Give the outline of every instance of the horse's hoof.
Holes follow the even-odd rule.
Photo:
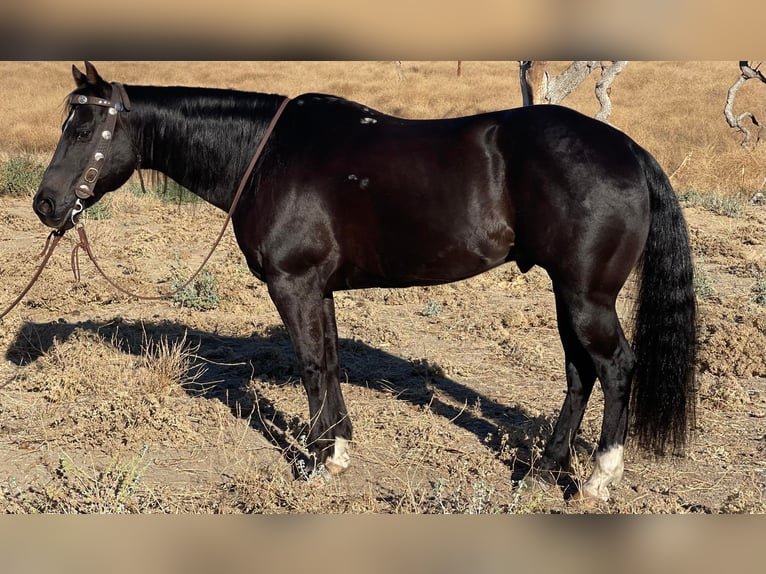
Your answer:
[[[348,465],[337,464],[332,461],[328,459],[324,464],[325,467],[330,476],[335,476],[340,475],[348,469]]]
[[[568,499],[568,502],[577,506],[582,509],[593,509],[599,506],[600,504],[608,501],[608,491],[604,496],[604,493],[597,494],[589,492],[583,489],[580,489]]]
[[[349,441],[338,436],[335,440],[333,455],[329,457],[324,461],[324,465],[329,474],[333,476],[341,474],[350,466]]]

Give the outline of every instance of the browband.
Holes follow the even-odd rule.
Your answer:
[[[104,107],[113,107],[119,111],[130,111],[130,101],[123,84],[116,82],[111,83],[112,89],[112,99],[108,99],[95,96],[88,96],[81,94],[71,94],[69,100],[70,105],[96,105]],[[117,95],[115,104],[111,103],[115,98]]]

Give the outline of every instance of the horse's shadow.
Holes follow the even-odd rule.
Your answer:
[[[56,341],[65,341],[75,330],[96,333],[126,353],[137,355],[145,352],[148,342],[164,340],[171,344],[185,343],[193,348],[193,383],[183,387],[190,394],[224,402],[235,416],[248,419],[252,427],[279,448],[296,473],[306,465],[305,454],[291,437],[300,436],[302,423],[297,417],[285,415],[262,393],[255,394],[249,384],[254,377],[268,384],[282,384],[291,380],[297,384],[300,378],[289,337],[283,327],[276,327],[263,334],[256,333],[248,337],[231,337],[194,329],[180,323],[167,321],[131,323],[117,319],[109,322],[84,321],[72,323],[61,320],[47,323],[24,323],[6,352],[6,359],[21,366],[34,362],[49,350]],[[338,348],[346,382],[389,393],[413,405],[426,408],[473,434],[499,457],[504,448],[515,448],[516,454],[509,463],[512,481],[521,481],[533,466],[535,438],[550,432],[551,424],[548,417],[531,415],[518,406],[503,405],[459,382],[447,377],[437,365],[423,360],[410,361],[385,352],[354,339],[340,339]],[[567,495],[575,487],[571,479],[563,475],[559,483]],[[472,404],[481,404],[479,409],[465,408]]]

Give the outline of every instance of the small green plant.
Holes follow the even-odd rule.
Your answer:
[[[523,481],[518,486],[513,495],[513,501],[508,510],[508,514],[537,514],[545,512],[544,493],[539,487],[530,486]]]
[[[86,221],[109,220],[112,216],[112,202],[111,198],[107,197],[90,206],[84,213],[84,218]]]
[[[700,265],[695,264],[693,275],[693,285],[695,294],[699,300],[704,300],[711,298],[714,294],[713,283],[709,276]]]
[[[202,201],[201,198],[173,180],[168,180],[166,184],[159,187],[157,194],[160,199],[170,203],[181,204],[198,203]]]
[[[101,514],[110,513],[119,514],[140,512],[147,509],[147,502],[136,491],[140,489],[140,484],[145,465],[145,457],[148,449],[145,445],[141,453],[126,460],[113,459],[104,469],[84,468],[78,465],[67,455],[62,454],[54,471],[52,480],[43,487],[22,488],[14,479],[10,480],[10,493],[17,505],[19,511],[27,513],[97,513]]]
[[[426,304],[424,309],[422,313],[425,317],[434,318],[440,315],[443,309],[443,307],[438,303],[433,301]]]
[[[766,275],[759,273],[755,277],[755,282],[751,289],[751,300],[756,304],[760,306],[766,307]]]
[[[710,192],[700,192],[691,190],[678,193],[678,198],[680,202],[688,206],[699,207],[720,215],[732,218],[737,218],[742,215],[747,205],[747,199],[741,195],[722,195]]]
[[[445,479],[441,478],[431,482],[432,491],[431,495],[436,512],[443,514],[494,514],[502,511],[493,499],[495,488],[484,480],[480,480],[467,484],[458,481],[454,487],[450,487]]]
[[[22,155],[12,157],[4,163],[0,164],[0,195],[20,196],[31,195],[36,191],[39,185],[46,168],[45,164],[32,156]]]
[[[158,181],[154,178],[144,178],[146,186],[145,190],[147,194],[151,195],[165,202],[179,204],[190,204],[202,202],[201,198],[176,182],[170,179]],[[144,190],[139,183],[135,181],[131,181],[127,187],[128,191],[133,194],[139,196],[144,195]]]
[[[217,308],[220,302],[220,297],[217,290],[217,286],[215,276],[204,268],[192,283],[177,293],[173,297],[173,301],[184,307],[188,307],[196,310],[203,311],[211,310]],[[174,283],[174,288],[177,289],[183,284],[183,280],[177,279]]]

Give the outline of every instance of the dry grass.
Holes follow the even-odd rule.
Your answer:
[[[71,284],[66,237],[49,268],[18,310],[4,320],[0,337],[6,360],[0,366],[0,468],[8,478],[0,484],[0,510],[7,512],[200,512],[513,513],[585,511],[564,502],[560,488],[512,488],[517,466],[539,457],[563,398],[563,363],[549,278],[539,269],[523,275],[507,266],[465,282],[419,289],[377,289],[336,296],[344,373],[343,391],[354,421],[353,467],[332,482],[294,480],[292,467],[309,414],[289,343],[264,287],[250,275],[230,231],[207,269],[216,277],[221,304],[204,313],[163,302],[136,302],[112,291],[84,261],[82,284]],[[684,201],[694,251],[714,285],[712,297],[701,301],[700,429],[689,457],[677,463],[645,460],[628,448],[626,479],[603,510],[613,512],[765,512],[761,422],[766,412],[765,308],[753,300],[765,272],[763,209],[747,205],[735,219]],[[517,66],[512,62],[464,62],[462,78],[455,77],[455,62],[405,62],[401,81],[392,62],[98,62],[105,77],[133,83],[224,86],[293,95],[308,91],[332,92],[405,117],[444,117],[519,105]],[[765,146],[745,151],[722,117],[723,97],[738,71],[735,62],[632,62],[613,85],[613,121],[656,155],[681,191],[743,197],[757,190],[766,176]],[[208,205],[169,206],[152,197],[121,193],[112,195],[111,219],[87,221],[90,239],[104,266],[125,286],[140,292],[168,290],[179,262],[194,269],[220,224],[221,214]],[[17,80],[1,86],[0,159],[25,153],[49,156],[58,137],[63,98],[72,86],[68,63],[0,63],[0,70]],[[1,237],[6,256],[0,275],[8,292],[18,292],[36,263],[41,232],[25,198],[0,197]],[[576,445],[574,481],[587,477],[603,411],[600,390],[595,390]],[[763,114],[764,89],[747,85],[739,105]],[[588,113],[596,112],[591,86],[584,86],[568,103]],[[624,315],[630,307],[631,290],[626,288]]]
[[[344,373],[343,392],[355,423],[352,470],[331,482],[294,480],[289,464],[305,430],[308,409],[289,344],[265,289],[249,275],[233,240],[228,235],[210,267],[225,287],[218,309],[203,313],[160,302],[135,302],[117,295],[85,264],[82,286],[72,289],[65,246],[22,308],[4,321],[0,341],[11,364],[0,365],[5,386],[0,389],[0,466],[9,478],[0,484],[0,509],[9,512],[244,512],[465,513],[590,512],[565,502],[558,488],[512,488],[515,465],[539,457],[562,401],[562,359],[549,280],[538,270],[524,275],[507,266],[462,283],[407,290],[382,289],[338,294],[336,299]],[[699,437],[689,458],[679,463],[647,461],[628,449],[626,484],[614,489],[614,500],[595,509],[613,512],[689,512],[698,507],[723,512],[764,512],[754,429],[761,429],[764,412],[764,308],[749,302],[751,277],[726,274],[734,262],[750,260],[762,267],[763,213],[752,206],[737,220],[694,208],[687,210],[695,248],[704,252],[706,269],[716,281],[715,297],[702,302],[700,368],[706,372],[701,392]],[[88,223],[94,247],[120,279],[140,287],[168,279],[178,245],[202,244],[183,257],[201,252],[220,222],[206,206],[187,206],[174,215],[155,198],[115,194],[116,218]],[[587,477],[602,415],[600,390],[596,388],[577,443],[575,481]],[[19,227],[2,232],[4,243],[19,241],[17,269],[1,268],[5,283],[14,291],[23,281],[23,268],[33,265],[39,246],[19,239]],[[29,208],[17,198],[4,204],[12,216]],[[193,230],[180,230],[193,209],[198,222]],[[24,237],[40,231],[31,226]]]
[[[128,83],[201,85],[297,95],[306,92],[326,92],[356,100],[386,112],[411,118],[448,117],[520,105],[517,62],[464,62],[462,76],[456,77],[456,62],[403,62],[404,79],[399,79],[394,62],[99,62],[103,76]],[[764,187],[766,176],[766,149],[762,144],[752,151],[740,147],[741,136],[726,125],[722,112],[727,90],[739,75],[736,62],[631,62],[612,87],[614,109],[611,121],[655,154],[679,190],[751,195]],[[0,157],[22,153],[50,155],[58,138],[64,97],[72,87],[69,62],[1,62],[0,72],[16,80],[0,87],[3,120],[0,127]],[[763,120],[766,115],[766,85],[749,81],[738,95],[737,110],[751,110]],[[592,90],[596,74],[564,103],[591,115],[598,109]]]

